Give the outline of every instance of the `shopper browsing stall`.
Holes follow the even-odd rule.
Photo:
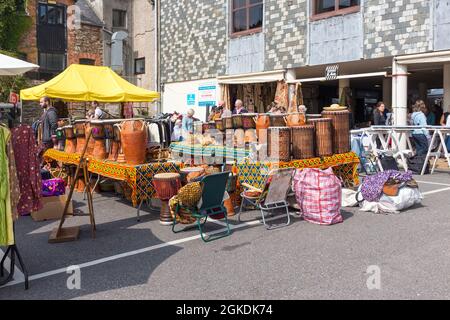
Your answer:
[[[423,128],[427,126],[427,119],[425,115],[426,109],[425,103],[421,100],[418,100],[413,107],[413,112],[411,116],[412,125],[423,127],[417,129],[413,131],[412,136],[416,147],[416,151],[417,155],[426,155],[429,145],[430,135],[427,129]]]
[[[179,120],[176,120],[174,128],[172,133],[171,140],[175,142],[176,141],[181,141],[183,140],[182,133],[182,120],[178,119]]]
[[[244,108],[242,100],[238,99],[235,103],[235,109],[233,110],[233,114],[237,115],[241,114],[248,113],[248,112],[249,111]]]
[[[193,117],[195,113],[195,112],[192,108],[188,110],[186,115],[183,117],[182,121],[182,125],[183,135],[192,134],[193,134],[194,130],[193,125],[194,121]]]

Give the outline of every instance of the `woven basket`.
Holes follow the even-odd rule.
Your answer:
[[[202,193],[202,190],[200,182],[194,182],[188,184],[180,189],[178,193],[178,198],[181,203],[185,206],[191,207],[196,206],[199,201],[200,201]]]

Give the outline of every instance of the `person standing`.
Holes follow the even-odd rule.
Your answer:
[[[431,125],[431,126],[435,125],[436,121],[436,118],[434,113],[431,109],[431,108],[425,105],[425,110],[424,112],[426,116],[427,121],[427,125]]]
[[[428,131],[425,127],[427,126],[427,119],[425,115],[426,109],[425,103],[421,100],[418,100],[413,107],[413,112],[411,116],[412,125],[423,127],[417,129],[413,131],[412,135],[416,148],[416,155],[426,155],[428,151],[429,145],[430,135]]]
[[[377,126],[385,126],[386,124],[386,117],[385,112],[386,108],[384,103],[381,101],[377,103],[377,104],[373,114],[374,121],[374,125]]]
[[[175,125],[172,133],[171,140],[174,142],[178,142],[183,140],[182,133],[182,121],[183,120],[177,119],[175,123]]]
[[[188,110],[186,115],[183,117],[182,122],[182,127],[183,135],[184,137],[189,134],[193,134],[194,132],[194,121],[193,117],[195,113],[195,112],[192,108]]]
[[[42,128],[42,144],[40,150],[40,155],[44,153],[47,150],[54,147],[56,144],[56,131],[58,127],[58,117],[56,109],[50,104],[50,98],[45,96],[40,99],[40,105],[43,110],[43,113],[40,119]]]
[[[443,113],[440,120],[440,124],[443,126],[450,127],[450,112],[443,112]],[[446,138],[445,139],[445,143],[447,148],[447,152],[449,152],[450,154],[450,134],[447,134]]]
[[[93,119],[95,120],[99,120],[104,118],[104,114],[103,110],[100,107],[99,103],[97,101],[93,101],[92,104],[93,109],[94,107]]]
[[[237,115],[247,113],[249,112],[243,107],[243,103],[242,100],[238,99],[235,103],[235,109],[233,111],[233,115]]]

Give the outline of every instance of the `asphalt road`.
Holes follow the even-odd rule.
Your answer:
[[[35,222],[29,217],[21,217],[16,226],[17,242],[31,277],[30,288],[26,292],[18,274],[17,283],[0,288],[0,299],[228,299],[450,299],[450,252],[448,248],[450,241],[450,173],[438,173],[432,176],[417,177],[422,192],[426,194],[423,204],[396,215],[379,215],[361,212],[356,208],[343,208],[344,223],[327,227],[314,225],[294,217],[290,226],[278,230],[268,231],[258,221],[238,225],[236,218],[232,218],[234,230],[230,237],[206,244],[200,240],[196,229],[173,235],[170,227],[160,226],[157,213],[144,212],[141,222],[137,222],[135,209],[116,197],[95,195],[94,202],[98,229],[96,239],[91,239],[88,217],[68,218],[67,225],[81,225],[80,240],[73,242],[52,245],[47,242],[50,231],[57,225],[58,221]],[[67,283],[72,274],[67,273],[67,266],[80,265],[80,289],[68,289]],[[367,289],[370,265],[380,270],[379,289]],[[242,219],[251,220],[258,217],[258,212],[247,212]],[[76,195],[76,206],[81,209],[85,208],[80,195]],[[219,230],[224,227],[212,222],[208,230]]]

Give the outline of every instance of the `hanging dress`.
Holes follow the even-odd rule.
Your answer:
[[[7,144],[10,138],[11,134],[9,129],[0,126],[0,246],[6,246],[14,244],[14,240],[13,223],[11,205],[10,197],[9,176],[8,160],[7,151]]]
[[[42,208],[41,196],[42,186],[39,161],[37,156],[38,150],[31,127],[27,125],[23,125],[12,129],[11,133],[14,152],[20,189],[20,197],[18,205],[18,211],[20,215],[26,215],[39,210]]]

